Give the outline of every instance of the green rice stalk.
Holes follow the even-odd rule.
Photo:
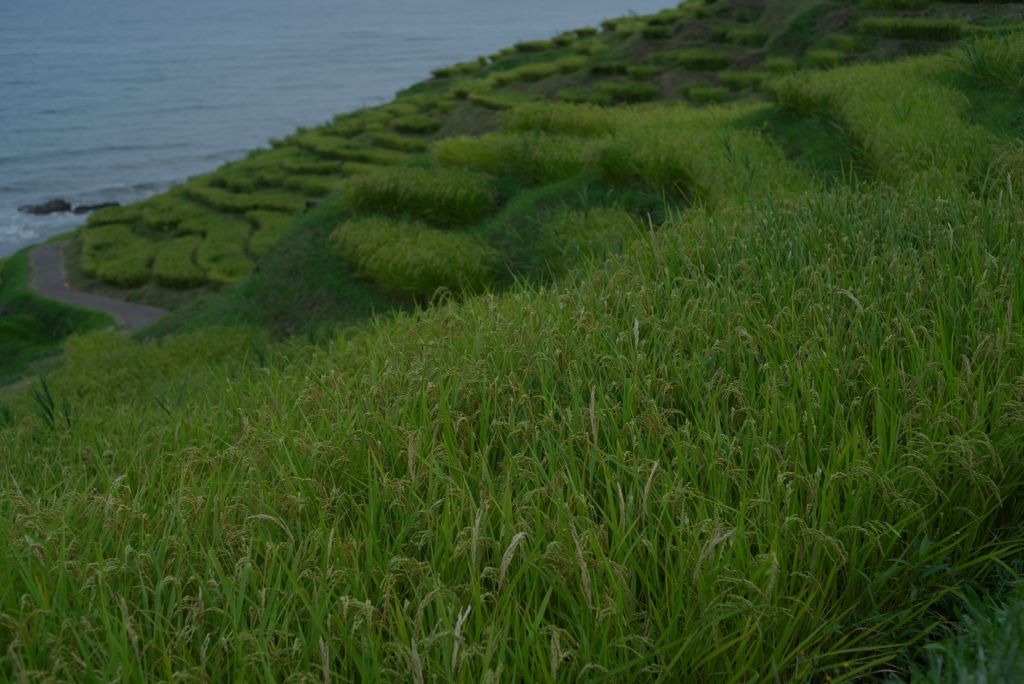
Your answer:
[[[133,233],[131,226],[120,224],[109,224],[83,230],[80,234],[82,248],[80,264],[83,272],[88,276],[121,288],[133,288],[145,284],[151,277],[151,267],[156,251],[155,244]]]
[[[295,219],[292,215],[277,212],[261,211],[250,211],[245,214],[246,219],[257,229],[249,237],[248,251],[256,257],[260,257],[284,235],[289,231]]]
[[[169,240],[159,243],[153,263],[152,274],[154,278],[160,285],[176,289],[190,289],[201,286],[206,280],[203,270],[198,267],[194,260],[196,249],[204,238],[197,235],[190,235]]]
[[[442,227],[448,227],[472,223],[481,219],[492,210],[496,199],[494,180],[487,174],[460,169],[433,169],[401,168],[370,174],[359,175],[347,179],[342,187],[342,196],[347,206],[354,211],[370,211],[401,215],[406,214]]]
[[[236,221],[232,225],[225,225],[210,231],[196,250],[196,262],[205,273],[207,279],[214,285],[223,286],[237,282],[249,273],[253,264],[245,252],[250,232],[250,225]]]
[[[359,276],[370,279],[396,293],[422,301],[430,300],[439,289],[458,294],[468,294],[482,291],[491,280],[493,266],[497,259],[497,252],[474,236],[433,229],[421,223],[374,217],[349,220],[333,232],[329,241],[333,250],[347,261]]]

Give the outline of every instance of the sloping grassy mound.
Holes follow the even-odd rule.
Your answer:
[[[587,104],[604,111],[647,103],[683,103],[702,107],[732,101],[758,99],[767,75],[835,69],[847,61],[888,61],[910,53],[937,52],[962,36],[1020,36],[1020,16],[1007,7],[985,4],[956,16],[923,0],[839,5],[831,2],[748,4],[728,0],[711,5],[694,1],[655,14],[606,20],[601,28],[564,32],[547,39],[525,41],[482,58],[431,71],[433,77],[402,92],[394,102],[337,116],[322,126],[301,129],[244,158],[134,207],[97,213],[91,225],[115,223],[132,226],[135,234],[156,241],[184,226],[213,217],[241,220],[253,210],[295,216],[313,204],[337,195],[345,179],[373,174],[389,167],[431,168],[436,154],[446,166],[467,166],[502,176],[498,204],[511,201],[518,192],[584,175],[665,198],[669,205],[697,198],[714,201],[735,190],[721,188],[721,175],[705,182],[706,167],[719,167],[721,160],[671,159],[673,154],[689,155],[692,150],[667,150],[662,161],[633,159],[633,154],[605,153],[605,146],[565,142],[560,136],[601,138],[618,135],[619,113],[606,117],[597,111],[548,112],[556,102]],[[873,103],[859,113],[822,105],[812,115],[834,127],[837,152],[824,165],[835,182],[845,182],[855,174],[878,179],[877,161],[889,162],[890,147],[913,148],[912,135],[862,150],[872,108],[885,117],[906,78],[856,98]],[[1017,173],[1013,150],[999,148],[964,172],[979,191],[992,187],[991,179]],[[772,139],[819,177],[816,163],[804,163],[809,156],[789,126],[780,134],[769,125],[759,131],[747,130]],[[726,150],[730,165],[744,168],[724,175],[727,180],[745,175],[750,186],[757,157]],[[940,69],[922,77],[903,100],[914,99],[917,86],[931,92],[950,87]],[[992,108],[972,100],[967,107],[950,102],[958,112],[938,112],[938,118],[968,119]],[[906,149],[897,149],[896,171],[883,180],[904,179]],[[513,138],[465,142],[501,128]],[[387,213],[423,218],[416,207],[390,207]],[[263,232],[250,252],[258,256],[272,240]],[[694,150],[706,148],[708,130],[699,130]],[[904,123],[909,130],[927,124],[928,114]],[[657,156],[658,143],[645,140],[646,156]],[[863,163],[848,165],[850,148],[861,155]],[[149,297],[153,281],[129,298]],[[970,148],[965,155],[976,161],[986,156]],[[905,117],[906,101],[897,101],[898,116]],[[721,124],[720,137],[729,142],[728,124]],[[857,79],[871,79],[869,72],[858,72]],[[953,139],[954,147],[964,147],[964,140]],[[894,9],[915,11],[895,16]],[[170,301],[188,298],[177,292]],[[154,293],[157,302],[168,293]]]
[[[155,244],[134,234],[130,225],[110,224],[88,229],[81,234],[83,248],[81,262],[83,271],[94,278],[121,287],[135,287],[150,280],[150,268],[157,250]]]
[[[173,288],[186,289],[199,286],[206,281],[205,273],[195,264],[195,255],[197,248],[203,240],[200,236],[192,235],[177,238],[161,243],[155,257],[152,269],[152,275],[162,285]]]
[[[190,198],[202,203],[216,210],[227,213],[243,213],[247,211],[259,209],[286,212],[297,212],[305,206],[305,200],[299,196],[280,193],[244,193],[232,192],[199,182],[194,181],[185,187],[184,194]]]
[[[440,289],[462,294],[482,291],[492,279],[492,271],[499,254],[475,236],[434,229],[422,224],[379,217],[349,220],[332,233],[328,241],[333,249],[351,265],[355,274],[381,284],[393,292],[422,301],[428,301]]]
[[[264,330],[275,338],[300,337],[305,340],[316,336],[318,330],[332,330],[337,326],[351,326],[365,321],[372,315],[408,309],[407,304],[357,279],[327,246],[329,235],[342,223],[352,217],[335,201],[327,202],[296,218],[283,232],[253,266],[249,276],[237,283],[223,288],[214,296],[202,298],[181,307],[159,321],[146,333],[160,338],[223,326],[247,326]],[[249,252],[261,240],[260,233],[271,226],[260,216],[261,226],[250,235]]]
[[[861,31],[865,33],[878,33],[893,38],[902,38],[918,40],[953,40],[961,37],[966,31],[966,26],[963,21],[946,19],[921,19],[897,17],[871,17],[862,21],[860,25]]]
[[[288,231],[294,221],[292,216],[278,212],[258,211],[251,211],[246,213],[246,218],[258,229],[249,237],[249,251],[257,257],[261,256]]]
[[[252,264],[245,251],[251,229],[248,224],[237,222],[212,229],[196,250],[196,263],[204,271],[209,282],[219,285],[226,285],[238,281],[250,271]]]
[[[29,364],[60,353],[63,341],[73,333],[106,328],[114,325],[113,319],[103,313],[81,309],[35,295],[30,286],[31,270],[28,257],[30,250],[23,250],[0,262],[0,388],[30,372]],[[0,431],[6,426],[7,414],[0,406]]]
[[[955,52],[955,57],[963,70],[987,88],[1004,89],[1024,96],[1024,35],[1018,33],[994,38],[984,38],[967,43],[959,50]]]
[[[597,137],[613,133],[616,117],[605,108],[593,106],[545,105],[526,105],[517,108],[503,119],[503,130],[512,133],[537,132],[558,135],[585,137]]]
[[[604,258],[612,254],[620,254],[627,251],[629,243],[643,230],[634,223],[634,218],[619,206],[591,208],[585,211],[564,208],[556,212],[545,222],[538,250],[545,262],[556,275],[560,275],[591,260]]]
[[[362,175],[349,179],[342,188],[342,196],[348,207],[355,211],[372,211],[391,214],[405,213],[441,226],[454,226],[478,221],[492,210],[496,196],[493,179],[486,175],[458,169],[448,170],[434,170],[405,168]]]
[[[162,321],[157,332],[203,330],[146,345],[103,333],[76,338],[44,391],[12,393],[0,409],[0,574],[0,670],[4,678],[105,679],[492,681],[847,681],[885,677],[956,618],[966,596],[999,591],[1024,557],[1022,422],[1024,358],[1019,135],[991,123],[962,82],[971,79],[1016,103],[1016,45],[982,41],[948,56],[836,68],[836,36],[807,36],[819,25],[849,31],[863,18],[860,7],[821,6],[772,31],[764,49],[738,45],[734,23],[770,26],[751,6],[716,5],[627,20],[497,54],[493,64],[452,69],[397,102],[299,134],[177,192],[210,223],[195,260],[227,284],[245,272],[256,235],[299,211],[258,208],[253,198],[291,197],[343,180],[342,193],[303,215],[239,283]],[[568,91],[598,93],[610,84],[659,86],[658,103],[606,109],[525,102]],[[438,287],[472,291],[497,282],[509,291],[391,317],[328,335],[317,324],[354,321],[433,297]],[[781,110],[757,101],[696,107],[666,99],[750,97],[767,72]],[[140,211],[94,229],[171,243]],[[863,162],[820,184],[801,147],[833,164],[851,147]],[[382,170],[390,151],[372,142],[429,141],[430,148]],[[256,329],[222,327],[248,323],[306,338],[273,344]],[[149,217],[180,233],[189,222],[171,207]],[[572,50],[588,64],[566,74],[558,64]],[[733,43],[710,50],[683,33]],[[891,45],[864,33],[864,51]],[[513,71],[518,80],[502,89],[496,76]],[[386,153],[379,163],[342,154]],[[794,55],[764,56],[790,44]]]
[[[811,76],[793,75],[773,82],[769,87],[781,105],[800,115],[815,115],[836,121],[856,143],[866,164],[879,177],[894,183],[922,183],[960,187],[970,181],[972,176],[982,175],[991,152],[992,142],[982,128],[966,121],[968,102],[962,94],[939,81],[955,67],[946,57],[910,58],[892,65],[864,65]]]
[[[564,136],[487,134],[482,136],[460,136],[438,141],[431,150],[442,165],[469,167],[491,174],[508,175],[529,186],[559,182],[583,173],[595,160],[598,148],[589,141]]]
[[[663,228],[630,256],[559,291],[482,299],[391,322],[327,349],[257,353],[242,339],[219,332],[147,346],[108,336],[79,338],[49,386],[78,410],[75,426],[47,428],[20,399],[0,440],[9,475],[0,504],[3,630],[10,649],[3,665],[84,677],[85,669],[142,678],[190,669],[214,680],[306,674],[351,680],[382,671],[478,681],[491,673],[529,680],[538,671],[569,679],[602,672],[631,680],[729,681],[756,673],[777,673],[782,680],[867,672],[929,632],[948,599],[1020,550],[1021,511],[1014,498],[1024,472],[1017,405],[1023,399],[1024,351],[1016,324],[1024,314],[1019,205],[983,203],[962,193],[937,204],[931,194],[839,192],[691,217]],[[52,487],[56,462],[70,486]]]

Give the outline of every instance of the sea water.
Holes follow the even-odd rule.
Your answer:
[[[80,225],[85,217],[68,214],[34,216],[16,211],[18,206],[61,197],[74,204],[136,201],[215,168],[300,127],[321,124],[340,112],[388,101],[400,90],[428,77],[431,69],[489,54],[521,40],[539,39],[632,12],[649,13],[675,4],[666,0],[146,0],[0,0],[0,258]]]

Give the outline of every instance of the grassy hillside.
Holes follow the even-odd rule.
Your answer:
[[[115,326],[115,321],[105,314],[81,309],[36,296],[29,287],[31,270],[26,249],[0,262],[0,387],[16,381],[26,373],[26,367],[33,363],[60,354],[62,342],[74,332],[83,332]]]
[[[433,70],[434,78],[411,87],[386,106],[339,115],[329,124],[272,141],[272,146],[142,203],[93,213],[73,249],[72,280],[83,289],[172,308],[247,278],[268,281],[264,288],[293,292],[295,308],[306,309],[311,293],[253,271],[253,266],[290,228],[294,219],[315,202],[337,197],[337,209],[357,218],[390,207],[418,222],[388,231],[390,241],[415,234],[418,246],[397,251],[419,253],[421,262],[390,265],[374,262],[375,247],[334,240],[348,271],[395,304],[429,301],[439,286],[455,293],[500,289],[523,278],[542,281],[558,275],[567,260],[536,237],[531,221],[553,212],[597,208],[620,208],[640,220],[659,219],[697,199],[725,191],[698,177],[700,167],[660,170],[681,177],[633,180],[629,161],[606,151],[608,139],[631,135],[646,123],[625,112],[611,117],[587,144],[561,139],[551,148],[544,131],[528,122],[506,123],[506,114],[530,104],[585,103],[617,109],[639,103],[688,103],[695,106],[738,101],[737,121],[747,115],[747,137],[769,134],[786,154],[821,177],[842,178],[858,168],[844,131],[822,126],[808,139],[804,124],[792,140],[792,121],[774,121],[772,111],[756,109],[766,83],[779,74],[828,70],[838,66],[936,51],[960,38],[1020,26],[1019,5],[928,6],[924,4],[747,2],[723,0],[716,3],[689,2],[654,15],[625,18],[514,46],[479,60]],[[447,196],[443,207],[431,204],[462,183],[467,168],[477,170],[477,195]],[[490,150],[460,148],[461,136],[487,134]],[[579,246],[582,253],[614,251],[615,237]],[[295,329],[272,317],[258,322],[274,329]],[[462,262],[477,264],[475,274],[463,273]],[[173,329],[194,328],[195,322],[174,322]],[[440,228],[450,235],[426,233],[421,228]],[[450,171],[444,182],[437,172],[438,165]],[[426,179],[437,179],[440,185],[418,187]],[[352,292],[361,301],[374,295]],[[673,125],[691,125],[680,117]]]
[[[4,677],[88,681],[697,681],[960,681],[1020,673],[1018,576],[1024,556],[1024,442],[1023,119],[1024,45],[1019,5],[753,4],[719,0],[526,43],[477,62],[442,69],[382,108],[345,115],[141,205],[95,215],[79,235],[83,270],[155,297],[157,272],[180,274],[176,287],[223,288],[182,307],[142,341],[104,332],[73,336],[47,381],[8,395],[0,416],[0,669]],[[337,183],[307,212],[302,182]]]

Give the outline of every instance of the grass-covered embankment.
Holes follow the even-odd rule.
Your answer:
[[[0,434],[0,647],[3,675],[79,680],[560,681],[837,681],[911,675],[924,643],[945,643],[952,663],[1012,673],[1013,654],[967,655],[966,648],[1012,643],[1013,613],[954,638],[957,620],[978,594],[997,606],[1021,567],[1024,375],[1021,135],[1011,105],[1020,99],[1024,41],[1015,33],[889,64],[796,69],[799,54],[757,86],[775,102],[663,102],[611,107],[522,98],[489,119],[487,129],[432,140],[417,159],[375,170],[363,155],[334,196],[303,217],[242,282],[168,321],[168,333],[149,344],[103,332],[73,337],[48,383],[49,402],[69,410],[46,414],[44,394],[13,393]],[[385,301],[439,302],[416,311],[397,306],[361,326],[277,341],[267,334],[308,330],[305,318],[331,319],[345,292],[365,292],[347,322]],[[635,18],[596,35],[612,51],[657,38],[665,24]],[[425,135],[431,115],[396,107],[374,140],[398,148],[394,135]],[[497,55],[524,69],[591,35],[576,34]],[[490,75],[478,62],[438,77],[454,88]],[[705,16],[671,14],[688,32],[718,10],[739,22],[738,8],[723,2]],[[296,136],[320,150],[352,150],[321,131]],[[330,307],[288,310],[318,291]],[[765,38],[803,36],[797,21]],[[707,67],[707,53],[675,56]]]
[[[59,354],[63,340],[74,332],[84,332],[114,326],[114,321],[107,315],[70,306],[35,295],[30,286],[31,270],[28,257],[29,250],[24,250],[0,262],[0,387],[16,380],[25,372],[26,366],[35,361]]]
[[[1020,550],[1021,429],[1014,408],[1023,399],[1024,345],[1015,322],[1024,317],[1018,203],[984,203],[959,193],[938,204],[929,195],[880,190],[830,193],[780,204],[764,198],[743,210],[696,214],[666,226],[619,261],[559,290],[483,299],[403,318],[327,348],[258,357],[241,336],[216,331],[145,346],[109,335],[76,340],[50,389],[82,409],[75,424],[49,427],[28,415],[2,433],[4,452],[24,455],[7,463],[3,609],[10,666],[85,674],[75,654],[101,677],[137,678],[198,668],[213,680],[301,672],[350,679],[416,672],[469,682],[498,671],[513,679],[644,678],[726,680],[752,671],[798,677],[867,672],[929,633],[967,587],[985,588]]]
[[[455,136],[500,131],[502,115],[526,104],[585,103],[606,107],[651,103],[684,102],[696,106],[732,101],[763,100],[763,86],[779,73],[826,71],[844,65],[934,52],[961,38],[1014,28],[1021,18],[1010,6],[981,3],[966,11],[919,3],[804,3],[797,7],[781,0],[754,4],[722,0],[712,3],[693,1],[650,15],[607,20],[600,27],[563,32],[547,40],[525,41],[477,60],[433,70],[433,78],[404,91],[394,103],[337,116],[327,124],[272,141],[272,149],[255,151],[246,158],[134,206],[96,212],[79,233],[71,270],[78,286],[169,308],[240,281],[253,272],[254,264],[282,237],[309,202],[342,195],[354,200],[348,208],[356,214],[397,206],[416,215],[416,191],[439,197],[446,192],[438,187],[395,186],[375,200],[351,191],[370,176],[428,168],[436,161],[436,148]],[[451,292],[478,291],[483,283],[497,289],[517,279],[544,280],[552,274],[541,245],[524,238],[531,228],[487,220],[534,185],[551,182],[549,173],[570,171],[536,168],[503,180],[472,202],[471,214],[453,224],[443,209],[411,233],[393,225],[384,231],[393,236],[406,235],[404,249],[426,255],[430,244],[435,254],[424,263],[382,263],[374,245],[350,245],[343,262],[352,274],[400,301],[430,301],[438,285]],[[640,218],[660,213],[678,185],[670,184],[651,197],[618,197],[615,204]],[[802,139],[785,151],[812,164],[822,163]],[[444,237],[429,231],[457,226],[473,236]],[[476,262],[478,273],[467,279],[459,264]],[[834,160],[828,159],[817,171],[837,176]],[[401,271],[420,274],[403,283],[394,273]],[[588,196],[599,199],[608,188],[598,186]],[[310,304],[296,295],[295,307],[305,309]],[[841,149],[843,140],[832,140],[825,148]],[[500,153],[507,161],[512,151],[506,146]]]

